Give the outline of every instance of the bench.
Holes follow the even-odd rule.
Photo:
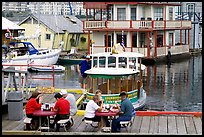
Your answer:
[[[126,128],[127,133],[128,131],[128,126],[131,127],[134,122],[134,120],[136,116],[136,112],[133,108],[132,112],[133,116],[132,115],[131,120],[127,121],[120,121],[120,124],[122,128]]]
[[[131,127],[134,121],[135,117],[136,116],[132,116],[131,120],[127,121],[120,121],[120,124],[122,128],[126,128],[127,133],[128,131],[128,126]]]
[[[31,124],[32,118],[29,118],[27,117],[23,120],[24,124],[24,128],[25,130],[29,130],[30,128],[29,129],[27,128],[31,126]]]
[[[86,122],[85,123],[85,131],[86,129],[88,124],[90,124],[92,127],[97,128],[98,128],[98,124],[97,126],[95,126],[92,124],[96,122],[95,121],[89,120],[83,118],[82,121]]]
[[[70,115],[68,119],[62,119],[57,122],[57,124],[60,124],[61,128],[62,126],[67,133],[67,129],[66,125],[67,127],[70,122],[69,129],[72,125],[73,127],[74,122],[71,116]]]

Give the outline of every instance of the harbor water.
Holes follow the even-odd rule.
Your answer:
[[[143,86],[146,91],[147,95],[146,105],[144,109],[148,110],[167,111],[202,111],[202,56],[194,56],[189,59],[186,59],[182,61],[177,62],[173,62],[170,64],[157,64],[153,66],[147,66],[147,67],[143,75]],[[78,82],[78,74],[76,65],[72,65],[60,64],[66,67],[65,72],[61,73],[55,73],[54,84],[55,88],[70,88],[75,89],[80,88],[80,84]],[[43,86],[47,87],[52,86],[52,80],[41,80],[33,79],[31,84],[37,86]],[[51,77],[51,73],[32,73],[33,77]]]

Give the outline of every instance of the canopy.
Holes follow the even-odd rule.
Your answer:
[[[2,30],[8,30],[6,29],[13,30],[26,30],[20,26],[19,26],[13,22],[12,22],[9,20],[3,17],[2,18]]]

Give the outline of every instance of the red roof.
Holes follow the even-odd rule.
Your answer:
[[[107,5],[120,4],[126,4],[135,5],[139,4],[150,5],[161,5],[176,6],[181,6],[181,4],[172,3],[162,2],[83,2],[83,8],[86,9],[106,9]]]

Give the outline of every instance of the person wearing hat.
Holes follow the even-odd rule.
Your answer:
[[[70,93],[67,93],[66,89],[62,89],[60,92],[60,93],[65,99],[69,101],[70,105],[70,115],[72,116],[76,114],[77,112],[77,110],[76,99],[74,95]]]
[[[121,124],[120,126],[120,121],[127,121],[131,120],[132,115],[132,111],[134,108],[131,102],[127,97],[127,93],[124,91],[122,91],[119,96],[121,97],[121,103],[120,107],[118,104],[119,113],[119,117],[117,119],[113,119],[112,124],[112,132],[120,132]]]
[[[82,87],[85,91],[87,82],[87,76],[84,72],[89,69],[91,69],[91,64],[90,57],[88,54],[86,57],[86,60],[81,61],[81,62],[77,67],[77,68],[79,75],[79,82],[81,85],[81,89]]]

